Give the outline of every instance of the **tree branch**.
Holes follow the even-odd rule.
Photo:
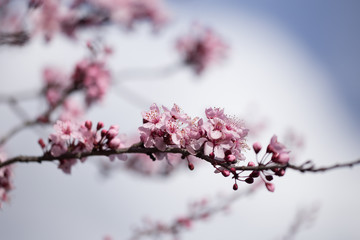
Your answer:
[[[0,33],[0,46],[3,45],[10,45],[21,46],[28,42],[30,39],[30,37],[28,33],[24,31],[17,31],[19,32],[7,33]]]
[[[123,148],[114,150],[94,150],[90,152],[68,153],[63,154],[57,157],[53,156],[48,152],[41,156],[19,156],[11,158],[1,163],[0,164],[0,168],[16,163],[24,163],[37,162],[39,163],[49,161],[54,161],[68,159],[79,159],[91,156],[107,156],[119,154],[131,154],[136,153],[145,154],[149,155],[157,153],[176,153],[180,154],[185,157],[191,155],[188,151],[180,148],[167,148],[163,151],[161,151],[156,148],[144,148],[142,141],[127,148]],[[360,164],[360,159],[351,162],[343,163],[322,167],[316,168],[309,160],[303,164],[298,166],[290,164],[269,164],[265,165],[261,164],[257,166],[238,166],[230,165],[222,160],[212,158],[200,152],[195,155],[195,156],[208,162],[215,166],[216,165],[221,166],[229,170],[233,168],[240,171],[260,171],[291,168],[290,169],[302,172],[323,172],[335,169],[354,166]]]

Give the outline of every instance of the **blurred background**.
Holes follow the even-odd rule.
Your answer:
[[[243,118],[250,125],[264,123],[264,129],[249,138],[249,145],[258,140],[265,146],[275,133],[282,142],[290,131],[304,141],[304,147],[293,151],[298,163],[311,159],[318,167],[360,159],[360,108],[359,81],[360,39],[359,17],[360,3],[356,1],[296,1],[172,0],[166,2],[172,13],[172,20],[159,34],[153,34],[148,26],[141,26],[131,33],[117,29],[107,29],[98,34],[115,50],[108,62],[116,82],[102,103],[90,109],[85,118],[94,121],[104,121],[107,126],[115,123],[120,125],[120,131],[131,137],[142,122],[141,112],[148,109],[153,102],[170,107],[176,102],[188,115],[204,117],[205,107],[224,107],[226,113]],[[232,181],[212,172],[214,167],[195,162],[195,171],[188,171],[186,164],[169,177],[146,177],[118,167],[124,162],[112,163],[116,168],[108,178],[101,175],[98,158],[93,158],[74,166],[71,176],[62,174],[55,163],[31,164],[17,164],[15,168],[14,189],[10,195],[10,204],[4,204],[0,213],[0,225],[1,239],[77,239],[98,240],[108,235],[116,239],[129,239],[136,227],[142,225],[142,219],[147,218],[168,223],[187,213],[187,206],[192,201],[204,198],[216,199],[233,194]],[[360,180],[359,167],[314,174],[304,174],[288,170],[283,178],[275,178],[275,193],[269,193],[263,185],[252,195],[239,199],[231,205],[228,211],[197,223],[180,235],[181,239],[284,239],[301,209],[311,209],[305,225],[296,235],[294,239],[359,239],[360,209],[356,207],[360,199],[360,191],[356,183]],[[94,33],[86,33],[76,42],[58,36],[46,45],[39,36],[22,48],[0,46],[1,93],[15,93],[22,90],[41,89],[43,67],[49,65],[59,66],[68,71],[87,54],[86,38]],[[213,28],[230,46],[227,58],[221,63],[213,65],[199,77],[184,67],[165,75],[154,75],[145,71],[134,79],[121,76],[121,71],[129,69],[160,69],[178,62],[179,58],[175,49],[175,39],[187,31],[194,22]],[[39,131],[45,138],[50,129],[24,130],[11,139],[4,147],[9,157],[22,154],[41,155],[37,142]],[[3,103],[0,107],[1,117],[1,136],[21,120]],[[43,105],[37,100],[22,103],[29,114],[36,114]],[[239,193],[249,188],[246,184],[239,184]],[[250,150],[246,154],[248,159],[254,158],[254,154]]]

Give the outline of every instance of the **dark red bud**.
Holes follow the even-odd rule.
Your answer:
[[[209,155],[210,158],[214,159],[215,155],[212,151]]]
[[[269,153],[273,153],[274,151],[273,147],[270,145],[268,145],[267,148],[266,152]]]
[[[89,130],[91,130],[92,126],[92,122],[88,120],[85,122],[85,127]]]
[[[233,186],[233,190],[236,190],[234,191],[238,190],[238,185],[235,183]]]
[[[225,156],[227,156],[231,154],[232,152],[230,150],[226,150],[225,152]]]
[[[258,142],[257,142],[253,144],[253,148],[256,154],[260,153],[259,152],[262,148],[261,144]]]
[[[265,177],[268,181],[272,181],[273,180],[273,176],[269,175]]]
[[[285,172],[285,170],[284,169],[280,169],[274,173],[276,174],[274,175],[280,176],[284,176]]]
[[[97,130],[99,130],[104,127],[104,123],[102,122],[98,122],[97,126]]]
[[[193,164],[189,162],[188,165],[188,166],[191,171],[194,170],[194,165]]]
[[[249,184],[252,184],[254,181],[255,180],[251,177],[249,177],[245,179],[245,182]]]
[[[38,141],[38,142],[42,149],[44,149],[46,145],[45,144],[42,138],[41,137]]]
[[[259,177],[260,173],[259,171],[253,171],[249,176],[253,178],[255,178]]]

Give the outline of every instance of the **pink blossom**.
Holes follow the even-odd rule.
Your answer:
[[[184,63],[192,67],[197,74],[201,74],[209,65],[223,58],[226,54],[227,46],[212,30],[197,25],[193,28],[191,33],[178,39],[176,45],[177,49],[181,54],[183,58]]]
[[[63,121],[75,119],[79,120],[80,119],[84,116],[84,110],[83,106],[79,104],[79,102],[74,99],[70,98],[67,98],[69,99],[65,100],[63,106],[62,111],[59,117],[59,119]]]
[[[124,147],[122,137],[118,137],[118,132],[119,126],[113,125],[107,130],[100,130],[104,126],[102,122],[98,122],[96,129],[92,129],[92,121],[86,121],[81,124],[75,123],[68,120],[64,121],[58,120],[54,126],[55,132],[49,136],[49,141],[50,147],[48,152],[53,156],[58,157],[65,153],[79,153],[104,150],[118,149]],[[64,160],[60,160],[59,168],[63,170],[66,174],[71,172],[71,167],[76,163],[77,159],[66,159]],[[115,157],[125,161],[128,157],[124,154],[117,154],[109,156],[112,161]],[[87,159],[82,157],[81,161],[85,161]],[[104,131],[104,135],[100,133]]]
[[[106,93],[110,84],[110,75],[109,71],[105,69],[105,64],[102,62],[90,61],[86,59],[77,64],[74,72],[72,76],[73,83],[78,86],[84,88],[86,93],[86,100],[87,106],[97,101],[102,100]]]
[[[60,163],[58,167],[60,169],[65,173],[67,174],[71,174],[71,170],[72,166],[76,164],[76,159],[64,159],[60,160]]]
[[[66,121],[62,121],[58,120],[54,126],[54,128],[56,132],[57,137],[63,140],[78,139],[81,135],[78,130],[80,130],[79,129],[78,125],[68,120]]]
[[[277,136],[275,134],[271,139],[270,143],[267,148],[267,152],[272,153],[272,161],[278,163],[282,164],[286,164],[289,160],[289,152],[284,145],[278,142],[277,140]]]
[[[49,41],[53,38],[54,34],[60,30],[60,21],[61,17],[60,8],[60,1],[54,0],[45,0],[47,1],[42,1],[41,7],[35,9],[32,16],[34,21],[35,28],[34,32],[43,32],[46,40]]]
[[[148,112],[143,112],[143,125],[139,127],[140,138],[146,148],[155,147],[161,151],[165,151],[166,147],[176,147],[186,149],[190,153],[195,155],[197,151],[201,151],[202,147],[204,154],[231,162],[236,162],[236,160],[244,160],[242,149],[246,148],[245,140],[248,130],[244,127],[242,122],[226,116],[221,109],[205,109],[208,119],[205,123],[202,119],[196,118],[193,119],[181,111],[177,104],[170,110],[163,106],[161,110],[156,104],[153,104]]]
[[[205,112],[207,116],[208,120],[202,126],[204,132],[206,132],[206,138],[204,148],[204,153],[209,156],[213,155],[217,158],[228,160],[230,155],[233,155],[236,159],[241,160],[246,159],[242,153],[242,149],[248,148],[245,142],[248,131],[242,122],[233,117],[229,117],[225,115],[223,109],[215,108],[208,108]]]
[[[43,77],[45,85],[44,90],[45,88],[45,93],[47,101],[49,105],[54,106],[61,98],[63,94],[63,91],[68,87],[70,83],[67,76],[61,71],[59,69],[52,67],[46,67],[43,71]]]

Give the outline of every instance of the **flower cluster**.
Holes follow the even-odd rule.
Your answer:
[[[110,84],[110,74],[108,70],[106,70],[104,63],[99,61],[91,61],[84,59],[76,65],[75,71],[72,76],[72,80],[75,85],[85,89],[86,101],[87,105],[91,104],[102,99],[106,93],[108,88]]]
[[[136,22],[140,22],[147,21],[151,23],[154,27],[154,29],[157,29],[163,25],[168,21],[168,12],[165,7],[161,0],[119,0],[115,1],[111,0],[91,0],[90,2],[95,5],[103,9],[104,11],[109,13],[110,18],[114,21],[119,23],[125,26],[130,29],[134,26]]]
[[[262,148],[261,144],[257,142],[253,144],[253,149],[256,154],[256,161],[259,166],[270,166],[274,164],[279,164],[284,165],[288,163],[290,159],[289,152],[286,148],[282,143],[278,142],[276,134],[271,139],[267,147],[266,152],[259,161],[258,154]],[[254,178],[260,177],[264,182],[267,189],[271,192],[275,191],[275,186],[271,182],[273,179],[273,175],[282,176],[286,173],[284,168],[275,168],[267,171],[253,171],[246,177],[245,182],[250,184],[254,182]],[[248,166],[256,166],[255,162],[249,162]]]
[[[66,99],[71,92],[80,90],[84,90],[85,94],[85,101],[88,107],[95,102],[102,100],[108,90],[111,80],[109,71],[105,68],[105,64],[103,61],[99,61],[84,59],[76,64],[74,71],[70,77],[54,67],[48,67],[43,70],[43,78],[45,83],[44,92],[49,106],[54,107],[62,101]]]
[[[181,111],[179,107],[175,104],[171,110],[163,106],[162,110],[154,103],[148,112],[143,112],[143,125],[139,128],[140,138],[146,148],[155,147],[163,152],[167,147],[174,147],[186,150],[191,154],[195,155],[199,152],[224,162],[234,163],[238,160],[245,160],[242,151],[246,147],[245,140],[248,130],[243,126],[242,122],[225,115],[223,109],[215,108],[209,108],[205,110],[207,121],[199,118],[192,118]]]
[[[32,18],[34,26],[34,33],[40,32],[43,33],[46,40],[49,42],[58,31],[69,37],[74,38],[78,29],[101,26],[101,25],[111,23],[122,25],[130,29],[138,22],[148,21],[157,29],[168,21],[168,13],[161,0],[79,0],[68,1],[48,0],[39,0],[35,1],[30,1],[29,7],[33,9],[32,14]]]
[[[5,202],[8,201],[8,193],[13,187],[11,183],[12,172],[10,166],[5,166],[7,167],[0,168],[0,208],[1,206],[1,202]],[[0,150],[0,163],[6,160],[6,156],[4,152]]]
[[[103,130],[104,124],[100,121],[94,130],[92,127],[92,121],[87,121],[82,124],[78,124],[68,121],[62,121],[58,120],[54,126],[55,132],[49,136],[49,146],[46,146],[42,139],[38,140],[40,145],[46,153],[48,153],[52,156],[57,157],[67,153],[74,153],[89,152],[103,150],[117,149],[123,146],[122,140],[118,137],[119,126],[113,124],[108,130],[104,129]],[[76,159],[61,159],[58,167],[68,174],[71,172],[71,167],[76,163]],[[116,155],[120,159],[126,159],[126,155]],[[112,160],[116,156],[111,156]],[[86,161],[83,157],[82,161]]]
[[[71,83],[69,78],[65,73],[58,69],[54,67],[46,67],[43,71],[44,88],[44,92],[47,101],[50,106],[54,107],[57,103],[62,97],[63,93],[65,90]]]
[[[197,74],[201,74],[209,65],[225,57],[228,46],[210,29],[202,27],[198,25],[193,28],[191,33],[178,39],[176,45],[178,51],[182,54],[184,63],[192,68]]]

